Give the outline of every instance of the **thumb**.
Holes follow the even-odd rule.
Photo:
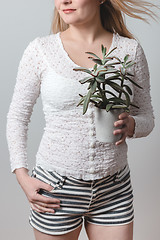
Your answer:
[[[47,191],[50,191],[54,188],[49,184],[45,183],[41,181],[39,183],[39,188],[43,189]]]

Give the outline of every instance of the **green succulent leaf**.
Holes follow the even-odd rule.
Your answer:
[[[103,54],[104,48],[103,44],[102,43],[101,46],[101,50]]]
[[[116,74],[112,76],[107,78],[106,81],[106,82],[112,80],[121,80],[119,81],[123,80],[120,78],[120,74]]]
[[[108,52],[106,56],[106,57],[110,55],[113,51],[116,51],[114,50],[118,48],[116,47],[112,48],[114,49],[110,49],[112,50]]]
[[[101,66],[98,66],[96,71],[95,74],[97,77],[99,73],[100,72],[106,72],[107,70],[103,65],[99,65]]]
[[[90,97],[95,98],[101,98],[101,96],[97,94],[92,94],[92,96]]]
[[[115,62],[111,63],[105,64],[106,67],[114,67],[114,65],[118,65],[120,63],[118,62]]]
[[[125,66],[126,64],[126,66],[134,61],[131,60],[127,62],[126,62]]]
[[[105,70],[100,70],[96,72],[96,76],[101,76],[105,74],[106,74],[107,71]]]
[[[95,77],[85,77],[85,78],[78,81],[82,84],[83,84],[87,82],[89,82],[95,79],[93,78]]]
[[[115,56],[112,58],[116,58],[114,59],[118,60],[119,63],[122,64],[124,63],[117,57]]]
[[[132,67],[135,63],[136,62],[132,62],[126,65],[126,69]]]
[[[106,72],[106,74],[111,74],[114,73],[112,74],[117,73],[118,75],[119,71],[118,69],[114,69],[110,68],[112,69],[107,69]]]
[[[126,76],[125,79],[129,80],[131,82],[138,87],[142,89],[143,89],[143,88],[130,78]]]
[[[103,83],[105,82],[105,78],[101,76],[98,76],[95,78],[97,82],[102,83]]]
[[[84,52],[91,55],[95,57],[100,60],[101,60],[97,55],[92,52]]]
[[[128,108],[130,104],[130,96],[127,94],[129,93],[123,92],[125,94],[126,100],[126,104]]]
[[[127,54],[124,58],[124,62],[128,62],[127,61],[129,57],[129,54]]]
[[[123,85],[123,87],[125,87],[127,91],[130,95],[132,95],[132,91],[130,87],[127,85]]]
[[[113,92],[106,90],[102,90],[105,92],[115,97],[117,97]]]
[[[120,70],[123,76],[124,75],[126,74],[126,69],[123,67],[121,67]]]
[[[115,90],[118,92],[123,92],[124,90],[121,86],[114,82],[110,81],[108,81],[108,85],[109,85]]]
[[[134,107],[139,109],[139,106],[136,105],[132,103],[129,104]]]
[[[93,68],[95,72],[97,69],[97,64],[95,64]]]
[[[87,89],[88,91],[91,87],[93,83],[94,82],[90,82],[90,84],[89,84]]]
[[[101,49],[103,56],[103,58],[106,54],[106,47],[103,46],[103,44],[101,45]]]
[[[106,110],[107,112],[110,111],[110,110],[114,104],[112,103],[110,103],[106,105]]]
[[[134,77],[134,74],[131,73],[127,71],[126,75]]]
[[[91,95],[91,90],[89,90],[85,98],[83,106],[83,114],[85,114],[87,110],[89,103]]]
[[[118,103],[121,104],[126,104],[126,101],[122,99],[117,98],[119,97],[115,97],[113,98],[109,98],[108,101],[111,102],[118,104]]]
[[[85,98],[85,96],[82,96],[81,99],[77,105],[77,107],[82,104]]]
[[[109,85],[115,90],[120,93],[124,93],[124,94],[126,98],[126,105],[129,106],[130,104],[130,99],[129,95],[122,87],[117,84],[118,83],[113,82],[111,82],[111,80]]]
[[[130,110],[128,107],[124,109],[126,113],[127,111],[129,114]]]
[[[102,61],[101,60],[92,58],[92,60],[96,63],[100,65],[102,65]]]
[[[81,100],[77,105],[77,107],[82,104],[83,101]]]
[[[108,69],[104,66],[98,66],[97,70],[105,70]]]
[[[97,82],[95,80],[91,87],[91,93],[94,93],[96,90],[97,86]]]
[[[113,105],[112,108],[114,109],[118,109],[116,108],[120,109],[124,109],[128,107],[125,105]]]
[[[107,67],[107,63],[108,63],[112,60],[114,59],[112,58],[111,58],[107,57],[109,58],[104,58],[103,61],[102,61],[104,66]]]
[[[78,68],[73,68],[74,71],[82,71],[87,73],[93,76],[92,70],[91,72],[89,69],[80,67],[76,67]]]

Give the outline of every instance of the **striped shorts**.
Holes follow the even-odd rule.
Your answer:
[[[86,180],[63,176],[56,172],[47,171],[38,166],[33,168],[31,176],[51,185],[55,188],[50,191],[46,191],[42,189],[39,193],[47,197],[56,198],[60,199],[60,208],[55,209],[55,213],[40,213],[30,208],[29,222],[31,226],[43,233],[54,235],[58,235],[67,233],[79,227],[83,222],[83,218],[90,223],[94,224],[110,226],[126,224],[132,222],[134,217],[133,202],[133,192],[131,183],[129,166],[127,164],[125,167],[117,172],[113,175],[94,180]]]

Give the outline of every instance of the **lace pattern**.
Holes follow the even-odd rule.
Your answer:
[[[103,143],[96,140],[94,106],[89,103],[89,109],[85,115],[82,114],[82,106],[76,107],[80,99],[79,93],[86,94],[86,85],[78,83],[87,73],[74,71],[73,68],[78,66],[68,56],[63,47],[59,34],[59,33],[36,38],[28,44],[21,59],[18,69],[16,84],[7,116],[6,134],[10,156],[11,168],[12,173],[17,168],[24,167],[28,169],[27,156],[27,136],[28,126],[33,109],[38,97],[41,95],[46,124],[36,157],[36,164],[47,170],[55,170],[61,174],[68,176],[70,175],[77,178],[82,178],[86,180],[100,178],[116,172],[127,164],[127,144],[125,143],[118,146],[111,144]],[[117,47],[114,53],[122,60],[126,54],[130,54],[131,60],[135,60],[136,64],[133,70],[135,74],[134,80],[143,87],[143,91],[131,85],[134,93],[132,101],[138,105],[140,109],[131,108],[131,114],[135,120],[136,126],[133,138],[147,136],[152,130],[154,126],[154,117],[151,102],[150,90],[149,73],[147,62],[142,47],[136,40],[123,37],[115,33],[112,43],[112,47]]]

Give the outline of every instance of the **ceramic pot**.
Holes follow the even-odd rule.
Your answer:
[[[118,116],[125,110],[121,109],[115,109],[111,110],[108,112],[104,109],[102,109],[95,107],[95,123],[96,135],[96,139],[101,142],[112,143],[114,143],[121,139],[121,134],[115,135],[113,133],[114,130],[118,128],[114,126],[114,122],[118,120]]]

